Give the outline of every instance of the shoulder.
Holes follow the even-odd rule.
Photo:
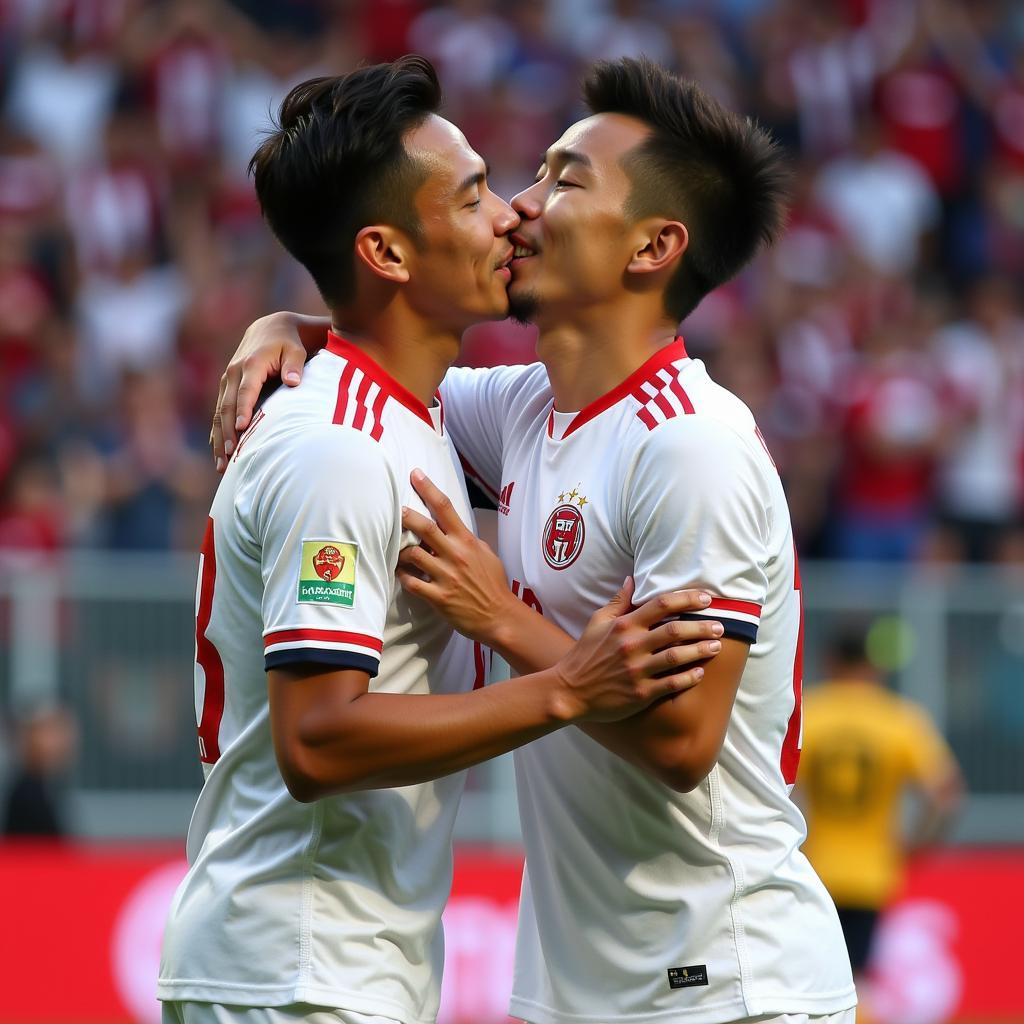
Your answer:
[[[299,483],[303,486],[356,491],[391,481],[394,475],[388,450],[368,433],[351,427],[301,415],[281,417],[280,421],[274,423],[268,413],[268,430],[258,444],[254,443],[250,455],[252,465],[248,475],[268,482],[272,479]]]
[[[722,416],[713,408],[675,417],[657,424],[654,428],[636,433],[635,457],[638,471],[664,473],[668,466],[683,478],[698,473],[706,474],[701,483],[724,486],[737,476],[752,483],[764,484],[775,467],[760,439],[752,416]]]
[[[543,364],[536,362],[530,364],[497,366],[480,368],[453,367],[448,370],[442,383],[441,392],[457,395],[459,391],[472,390],[479,391],[483,390],[513,396],[521,394],[531,394],[538,390],[547,388],[547,376]]]

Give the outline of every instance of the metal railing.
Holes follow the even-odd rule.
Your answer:
[[[0,708],[10,711],[48,695],[62,700],[79,720],[80,746],[69,780],[74,826],[83,835],[113,837],[177,837],[184,834],[201,777],[196,755],[192,678],[195,558],[172,555],[131,556],[95,553],[71,555],[55,563],[33,557],[8,558],[0,566]],[[1024,842],[1024,574],[992,567],[909,568],[877,565],[818,563],[802,565],[806,607],[805,678],[810,686],[820,676],[824,644],[839,625],[869,623],[880,658],[891,660],[894,687],[928,708],[964,766],[970,796],[951,839],[963,842]],[[518,829],[509,757],[472,771],[459,822],[459,836],[466,841],[515,843]]]

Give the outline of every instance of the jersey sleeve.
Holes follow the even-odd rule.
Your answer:
[[[517,365],[475,369],[454,366],[447,372],[440,389],[444,408],[445,424],[457,451],[465,473],[494,503],[499,500],[504,429],[514,402],[518,387],[529,367]]]
[[[400,536],[397,484],[380,446],[365,435],[332,424],[298,432],[295,440],[266,451],[265,465],[251,484],[259,489],[253,504],[253,530],[260,552],[263,586],[262,609],[265,669],[300,663],[314,663],[377,673]]]
[[[926,712],[907,703],[903,709],[904,754],[909,775],[922,786],[939,781],[952,769],[953,756],[946,742]]]
[[[666,422],[653,431],[639,451],[625,498],[626,531],[634,553],[635,605],[659,594],[690,587],[706,589],[714,598],[709,608],[682,618],[714,618],[722,622],[726,636],[755,643],[763,603],[767,594],[767,541],[770,530],[770,502],[763,469],[753,451],[730,428],[707,417],[689,416]]]

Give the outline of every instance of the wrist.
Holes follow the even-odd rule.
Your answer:
[[[559,726],[565,726],[575,724],[584,718],[585,707],[577,696],[566,669],[560,661],[542,675],[550,675],[548,690],[548,718]]]
[[[503,658],[511,663],[520,661],[519,657],[524,640],[528,635],[530,619],[536,615],[508,590],[502,599],[502,604],[492,611],[483,635],[479,639]]]

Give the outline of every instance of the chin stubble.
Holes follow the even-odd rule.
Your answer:
[[[509,296],[509,316],[518,323],[524,325],[530,324],[535,319],[539,306],[539,300],[536,294],[530,292],[515,297]]]

